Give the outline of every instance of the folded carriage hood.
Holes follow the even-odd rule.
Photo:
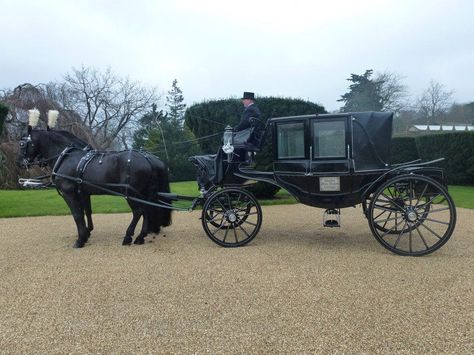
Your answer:
[[[389,112],[359,112],[355,113],[350,113],[352,125],[352,157],[354,161],[354,167],[356,171],[383,169],[389,167],[391,162],[391,143],[392,131],[393,113]]]

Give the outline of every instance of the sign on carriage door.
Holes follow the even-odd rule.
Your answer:
[[[333,192],[346,191],[348,186],[341,186],[341,177],[338,175],[349,171],[349,164],[347,154],[347,134],[346,117],[341,118],[317,119],[311,121],[311,173],[315,175],[315,179],[312,192]]]

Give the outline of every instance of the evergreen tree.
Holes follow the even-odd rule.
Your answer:
[[[164,114],[162,110],[158,111],[157,106],[154,102],[152,105],[152,111],[147,113],[139,119],[138,124],[139,128],[134,132],[133,139],[133,149],[140,149],[146,146],[152,132],[157,129],[158,122],[163,121],[164,117]]]
[[[168,118],[172,123],[181,127],[183,126],[184,113],[187,105],[183,103],[184,99],[182,92],[182,90],[178,87],[177,83],[177,79],[173,79],[172,87],[168,94],[166,98],[166,103]]]
[[[157,104],[152,104],[152,111],[144,115],[140,120],[140,128],[134,133],[134,148],[142,148],[158,156],[167,163],[170,173],[170,181],[194,180],[196,175],[195,168],[188,160],[189,156],[200,153],[194,141],[194,136],[188,127],[183,126],[183,118],[185,106],[181,89],[177,85],[177,80],[174,80],[171,88],[166,98],[166,113],[161,110],[157,110]]]
[[[374,70],[368,69],[363,75],[351,74],[351,77],[347,80],[353,83],[349,87],[349,92],[345,93],[338,101],[344,102],[344,106],[341,108],[341,112],[377,111],[382,111],[383,107],[381,92],[383,81],[376,81],[371,79]]]

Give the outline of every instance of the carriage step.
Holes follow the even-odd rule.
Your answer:
[[[340,227],[340,209],[326,209],[323,216],[323,226],[326,227]]]

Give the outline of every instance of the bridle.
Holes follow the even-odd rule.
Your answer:
[[[20,149],[20,153],[22,158],[22,163],[21,163],[27,170],[31,165],[35,165],[35,163],[34,162],[30,162],[28,158],[27,159],[28,148],[30,145],[34,146],[34,142],[33,144],[31,137],[31,134],[28,134],[28,136],[22,137],[19,142]]]
[[[45,167],[49,161],[59,158],[59,154],[55,156],[45,159],[41,157],[41,155],[36,156],[35,160],[31,161],[28,158],[28,147],[34,147],[35,144],[32,139],[31,134],[29,134],[26,136],[21,138],[19,142],[20,150],[20,155],[22,158],[21,164],[27,169],[32,166],[37,165],[40,167]]]

